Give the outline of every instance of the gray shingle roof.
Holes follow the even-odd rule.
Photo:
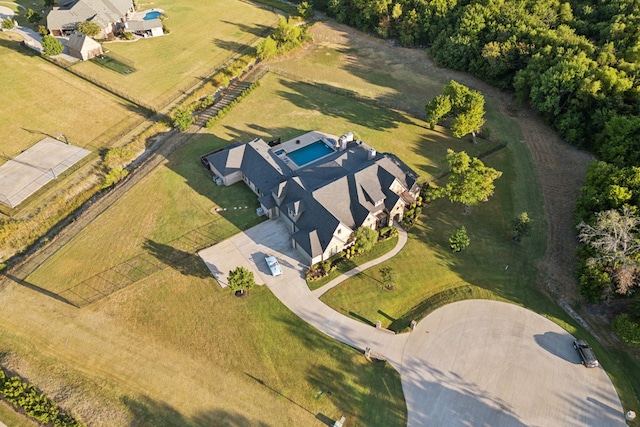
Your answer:
[[[104,28],[110,24],[117,22],[126,15],[127,11],[132,7],[132,0],[79,0],[70,3],[66,3],[61,7],[55,8],[47,15],[47,27],[50,29],[65,29],[74,28],[77,23],[85,21],[92,21]]]
[[[143,31],[150,30],[154,28],[160,28],[164,25],[161,20],[156,18],[156,19],[137,21],[130,21],[126,22],[125,27],[130,31]]]
[[[341,223],[353,230],[361,226],[370,213],[375,214],[385,209],[393,209],[400,196],[389,189],[396,179],[407,191],[417,184],[417,174],[395,156],[391,154],[377,154],[372,157],[368,146],[359,142],[350,142],[345,150],[336,152],[317,162],[293,171],[277,156],[272,153],[270,147],[260,138],[248,143],[231,146],[227,149],[207,156],[207,160],[223,175],[240,170],[265,194],[259,200],[267,208],[276,207],[277,197],[281,199],[281,215],[289,216],[290,210],[298,230],[291,236],[312,258],[324,253],[333,238],[335,231]]]

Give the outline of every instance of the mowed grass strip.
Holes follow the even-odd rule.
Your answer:
[[[379,38],[364,37],[345,26],[332,21],[323,21],[315,24],[310,31],[316,43],[285,59],[274,61],[268,64],[272,68],[290,73],[302,79],[339,87],[356,93],[360,96],[376,100],[387,106],[409,112],[420,117],[424,117],[424,106],[431,99],[441,93],[444,86],[448,81],[441,71],[426,61],[423,52],[417,49],[391,48],[388,42]]]
[[[95,150],[107,147],[125,130],[142,121],[144,117],[139,114],[134,106],[57,67],[41,58],[30,49],[19,47],[17,36],[12,33],[0,33],[0,55],[2,62],[0,69],[0,92],[2,96],[2,102],[0,106],[0,139],[2,143],[0,163],[4,162],[6,157],[12,158],[48,135],[55,136],[60,133],[66,136],[71,144]]]
[[[162,108],[203,79],[210,77],[226,61],[239,52],[250,50],[260,37],[266,36],[277,23],[278,16],[273,12],[254,4],[237,0],[203,0],[196,2],[186,2],[182,0],[161,0],[152,4],[139,5],[139,9],[150,8],[159,8],[164,10],[168,17],[164,24],[171,30],[168,35],[129,42],[119,41],[104,43],[102,48],[109,51],[106,56],[113,54],[135,68],[135,72],[122,75],[91,61],[73,64],[74,69],[91,76],[109,87],[114,87],[126,94],[129,98],[158,109]]]

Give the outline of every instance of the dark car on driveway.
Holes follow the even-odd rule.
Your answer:
[[[598,360],[597,360],[593,351],[589,345],[586,341],[582,339],[574,340],[574,346],[578,352],[584,365],[589,368],[594,368],[599,366]]]

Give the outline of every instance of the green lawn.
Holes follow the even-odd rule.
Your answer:
[[[0,91],[3,101],[0,106],[0,141],[2,141],[0,163],[4,162],[6,157],[13,157],[48,135],[54,136],[58,133],[65,135],[72,144],[94,150],[106,147],[113,143],[113,139],[144,119],[133,106],[49,63],[38,56],[32,50],[20,47],[15,33],[0,33],[0,55],[2,62],[0,69]]]
[[[308,286],[312,290],[320,288],[339,276],[353,269],[385,254],[392,250],[396,245],[398,241],[397,236],[377,243],[371,250],[350,259],[345,258],[342,262],[338,264],[336,268],[327,276],[317,280],[307,281]]]
[[[168,17],[165,23],[171,32],[165,36],[129,42],[116,41],[103,44],[103,48],[109,51],[107,56],[112,56],[133,67],[136,71],[124,75],[103,67],[91,61],[74,64],[73,68],[98,80],[108,87],[114,87],[126,94],[129,99],[160,109],[200,81],[209,77],[237,52],[248,49],[256,43],[259,37],[264,37],[277,22],[276,14],[251,3],[237,0],[203,0],[195,2],[185,2],[181,0],[162,0],[149,4],[140,4],[137,9],[154,8],[164,9]]]
[[[375,268],[373,272],[356,276],[323,295],[322,300],[345,314],[353,313],[374,323],[380,316],[380,310],[388,316],[379,319],[385,327],[400,331],[407,327],[412,319],[418,320],[431,310],[440,306],[445,302],[439,294],[451,295],[450,300],[464,298],[490,298],[510,301],[525,305],[543,298],[535,288],[536,264],[544,253],[545,244],[544,221],[540,205],[528,199],[526,209],[534,220],[534,231],[518,246],[511,241],[509,222],[514,211],[514,203],[511,188],[515,181],[512,166],[514,159],[510,150],[503,150],[485,159],[486,164],[504,172],[497,182],[496,195],[488,202],[472,208],[471,215],[464,215],[460,204],[453,204],[445,200],[440,200],[426,207],[419,223],[408,231],[410,238],[404,250],[391,260]],[[462,253],[452,253],[448,247],[448,239],[453,232],[462,225],[466,227],[472,244]],[[396,272],[396,286],[394,291],[388,291],[379,286],[378,269],[387,265],[393,267]]]
[[[247,299],[238,299],[219,287],[193,252],[197,246],[215,242],[255,223],[255,196],[240,184],[231,188],[216,187],[198,161],[200,155],[233,141],[245,141],[258,137],[287,139],[314,129],[336,134],[351,131],[380,151],[394,152],[426,179],[441,175],[447,147],[476,156],[498,145],[484,140],[477,145],[451,138],[447,130],[430,131],[423,121],[269,73],[260,86],[203,136],[199,134],[42,266],[26,280],[56,293],[143,255],[158,262],[160,269],[94,305],[78,310],[16,285],[3,290],[0,317],[0,350],[24,361],[31,380],[53,394],[70,383],[76,399],[66,403],[97,424],[142,426],[277,425],[329,425],[344,414],[351,426],[406,426],[406,412],[398,373],[388,366],[367,363],[360,353],[321,334],[296,318],[265,288],[253,289]],[[531,308],[580,336],[588,336],[564,311],[535,287],[536,265],[545,251],[546,231],[540,195],[528,153],[516,122],[499,114],[496,103],[488,99],[488,123],[495,141],[509,141],[509,146],[483,160],[504,173],[490,202],[474,208],[471,215],[462,215],[462,207],[442,200],[426,207],[404,250],[394,259],[348,281],[328,293],[324,299],[339,310],[367,322],[380,321],[397,331],[446,302],[469,297],[505,300]],[[309,49],[310,55],[271,64],[332,86],[345,85],[367,96],[414,111],[447,82],[437,74],[419,73],[419,65],[387,58],[377,41],[343,37],[353,47],[336,49],[330,44]],[[632,390],[618,359],[594,342],[595,350],[621,394],[625,408],[634,407]],[[534,219],[534,232],[518,246],[510,240],[509,221],[524,210]],[[472,244],[464,253],[452,254],[448,249],[448,237],[459,225],[467,226]],[[172,21],[180,9],[154,3],[169,13],[170,37],[118,45],[118,49],[141,49],[138,43],[165,42],[176,34]],[[395,290],[387,291],[376,281],[379,268],[389,265],[397,272]],[[237,206],[250,208],[221,215],[214,208]],[[123,79],[135,77],[139,71],[126,76],[103,70]],[[152,101],[160,103],[160,90]],[[195,237],[205,229],[204,238]]]

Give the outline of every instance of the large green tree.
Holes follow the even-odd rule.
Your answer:
[[[94,37],[98,35],[101,31],[101,29],[99,25],[94,22],[90,21],[86,21],[79,23],[77,26],[77,30],[82,33],[90,37]]]
[[[255,285],[254,277],[253,273],[246,268],[239,265],[236,269],[229,272],[228,281],[228,285],[231,290],[238,293],[244,294]]]
[[[43,52],[45,56],[53,56],[61,54],[63,52],[64,48],[63,44],[58,40],[54,37],[50,35],[46,35],[42,37],[42,42]]]
[[[485,122],[484,97],[480,92],[471,89],[453,80],[445,86],[443,94],[436,97],[427,104],[425,108],[427,120],[430,124],[431,130],[442,119],[449,116],[453,116],[451,127],[452,132],[456,137],[460,138],[468,134],[472,134],[473,142],[476,143],[476,135],[481,129]]]
[[[449,166],[449,175],[445,186],[440,189],[435,193],[439,196],[447,196],[451,202],[459,202],[467,206],[474,206],[481,202],[485,202],[493,193],[495,188],[494,181],[500,177],[502,173],[490,167],[485,166],[483,162],[476,158],[472,158],[464,151],[458,152],[448,149],[446,159]]]
[[[355,232],[353,237],[355,241],[354,247],[357,252],[365,252],[369,250],[374,246],[377,241],[379,234],[377,230],[372,229],[368,227],[362,227],[358,228]]]

